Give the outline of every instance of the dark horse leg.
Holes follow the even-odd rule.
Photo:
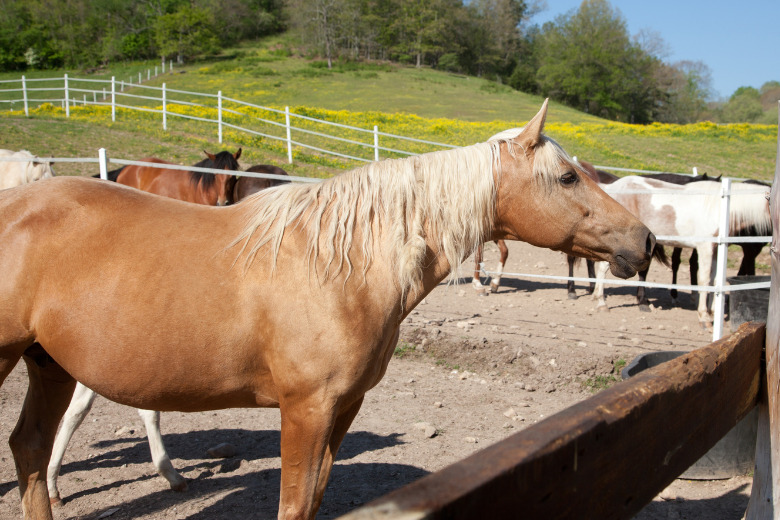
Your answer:
[[[76,383],[74,379],[52,360],[40,345],[36,343],[25,351],[23,358],[26,364],[29,378],[29,387],[18,422],[9,440],[10,446],[15,460],[23,510],[25,518],[52,519],[46,478],[48,465],[58,425],[70,402]]]
[[[647,300],[645,288],[644,286],[637,286],[637,303],[641,312],[650,312],[650,308]],[[646,281],[646,278],[649,271],[649,265],[648,268],[639,272],[638,275],[639,281],[643,283]]]
[[[671,262],[672,274],[672,284],[675,285],[677,284],[677,276],[678,270],[681,260],[681,253],[682,249],[675,247],[673,250]],[[678,292],[676,288],[671,288],[670,293],[673,302],[677,302]]]
[[[690,275],[691,285],[697,285],[698,275],[698,251],[694,248],[691,255],[689,261]],[[699,291],[693,291],[691,295],[692,299]],[[706,280],[703,284],[708,284],[710,280]]]
[[[567,254],[568,272],[569,279],[574,276],[574,266],[577,260],[578,259]],[[573,280],[567,280],[567,291],[569,299],[576,299],[577,297],[575,289],[575,284]],[[595,271],[594,262],[590,260],[586,260],[588,278],[595,279],[596,276]],[[595,282],[590,281],[585,293],[589,295],[593,294],[595,287]]]
[[[745,243],[740,244],[743,250],[743,258],[738,271],[738,276],[755,276],[755,260],[762,250],[765,244],[757,243]]]

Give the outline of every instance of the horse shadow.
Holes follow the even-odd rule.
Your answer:
[[[196,470],[197,476],[188,479],[188,492],[174,493],[166,489],[115,505],[131,515],[148,515],[178,506],[185,508],[188,502],[198,503],[216,495],[224,495],[215,503],[186,517],[192,519],[222,519],[248,517],[271,518],[277,515],[281,472],[279,468],[266,469],[233,475],[220,469],[226,459],[205,459],[205,448],[227,441],[236,446],[241,464],[280,456],[278,430],[215,429],[164,435],[164,441],[177,469],[185,474]],[[320,518],[336,517],[428,474],[425,470],[410,465],[398,464],[348,462],[358,455],[402,444],[401,434],[378,435],[370,432],[358,431],[346,434],[334,466],[319,515]],[[62,473],[99,468],[119,467],[131,461],[150,461],[148,446],[145,438],[136,436],[97,442],[93,446],[115,448],[83,461],[76,461],[64,465]],[[78,492],[66,497],[66,502],[133,483],[159,478],[155,473],[134,478],[120,480]],[[0,488],[7,487],[6,493],[17,486],[14,482],[3,484]],[[93,514],[99,516],[100,510]]]
[[[721,496],[696,500],[687,499],[683,501],[674,500],[668,501],[655,501],[650,503],[635,516],[633,520],[650,520],[658,518],[716,518],[720,520],[738,520],[743,518],[750,498],[744,494],[749,484],[745,484]]]

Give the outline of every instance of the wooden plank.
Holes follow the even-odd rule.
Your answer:
[[[766,339],[766,388],[762,395],[759,411],[756,453],[756,466],[751,496],[746,514],[746,520],[780,519],[780,313],[780,254],[777,235],[780,231],[780,122],[778,126],[777,159],[774,180],[770,195],[770,212],[773,230],[770,252],[771,266],[771,280]],[[778,103],[778,113],[780,113],[780,103]]]
[[[764,335],[764,324],[747,323],[729,337],[641,373],[434,474],[425,477],[341,518],[345,520],[435,518],[459,519],[520,517],[550,520],[588,517],[608,519],[629,519],[709,449],[756,405]]]

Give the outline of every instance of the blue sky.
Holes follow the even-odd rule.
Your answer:
[[[780,81],[780,0],[748,0],[736,1],[712,0],[706,1],[684,0],[611,0],[610,4],[619,11],[626,21],[631,37],[643,29],[648,29],[660,35],[666,44],[669,55],[661,57],[667,62],[672,63],[683,60],[702,61],[710,68],[715,99],[729,97],[738,87],[747,86],[758,88],[767,81],[774,80]],[[579,7],[581,0],[546,0],[547,8],[530,20],[532,24],[542,24]]]

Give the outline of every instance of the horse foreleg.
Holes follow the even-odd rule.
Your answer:
[[[496,273],[492,276],[490,284],[490,288],[491,292],[497,292],[499,287],[502,274],[508,255],[508,248],[504,240],[497,240],[496,243],[499,249],[500,253],[500,259],[496,269]]]
[[[474,274],[472,280],[472,284],[475,290],[483,293],[485,289],[480,280],[480,273],[483,254],[483,246],[481,243],[477,248],[474,254],[475,263]]]
[[[138,409],[138,412],[144,422],[146,430],[153,462],[159,474],[168,481],[172,490],[177,491],[186,491],[188,486],[186,480],[176,471],[171,462],[164,445],[160,430],[160,411]]]
[[[672,284],[675,285],[677,284],[677,277],[679,266],[681,262],[681,254],[682,248],[675,247],[673,250],[671,259],[672,279]],[[671,298],[673,303],[677,303],[678,292],[676,288],[672,288],[670,291]]]
[[[315,512],[319,509],[334,461],[341,443],[363,402],[362,396],[357,402],[352,405],[338,416],[334,425],[320,470],[316,491],[314,508]]]
[[[596,278],[594,263],[592,260],[586,260],[587,271],[588,273],[588,277],[592,279]],[[591,281],[588,286],[586,290],[586,294],[593,294],[595,287],[595,282]]]
[[[698,285],[713,286],[714,271],[713,266],[715,258],[715,246],[709,243],[697,248],[699,263],[699,268],[696,279]],[[699,295],[698,318],[701,325],[705,328],[713,324],[714,319],[712,313],[709,307],[708,298],[710,293],[706,291],[701,291]]]
[[[52,519],[52,514],[46,482],[47,465],[50,459],[51,451],[59,422],[68,406],[76,384],[75,380],[50,358],[43,348],[36,344],[25,351],[24,358],[27,368],[29,380],[28,392],[17,424],[9,440],[9,444],[15,460],[24,517],[30,519]]]
[[[650,309],[646,295],[646,291],[644,286],[637,286],[637,302],[640,312],[650,312]],[[648,268],[638,273],[638,277],[640,282],[645,283],[647,275],[649,271],[649,265]]]
[[[596,277],[597,280],[593,294],[593,299],[598,300],[597,307],[598,311],[606,312],[609,311],[605,300],[604,285],[604,280],[610,264],[607,262],[600,261],[595,263]]]
[[[567,295],[569,299],[577,299],[574,280],[567,280]],[[570,255],[566,255],[567,256],[568,272],[568,277],[573,279],[574,273],[574,265],[576,261],[576,258]]]
[[[318,396],[310,395],[305,397],[289,398],[280,403],[281,421],[281,486],[278,516],[279,520],[308,520],[314,518],[317,510],[315,506],[322,500],[317,495],[319,488],[323,489],[329,474],[320,476],[321,469],[330,467],[325,461],[326,453],[329,449],[330,440],[337,418],[336,403],[326,402]]]
[[[66,449],[74,433],[89,412],[96,396],[95,392],[78,382],[60,428],[56,436],[47,472],[47,483],[50,500],[52,504],[60,504],[61,500],[57,485],[57,481]]]
[[[738,272],[738,276],[755,276],[755,262],[758,255],[759,255],[765,244],[755,243],[744,243],[740,244],[743,250],[743,257]]]

